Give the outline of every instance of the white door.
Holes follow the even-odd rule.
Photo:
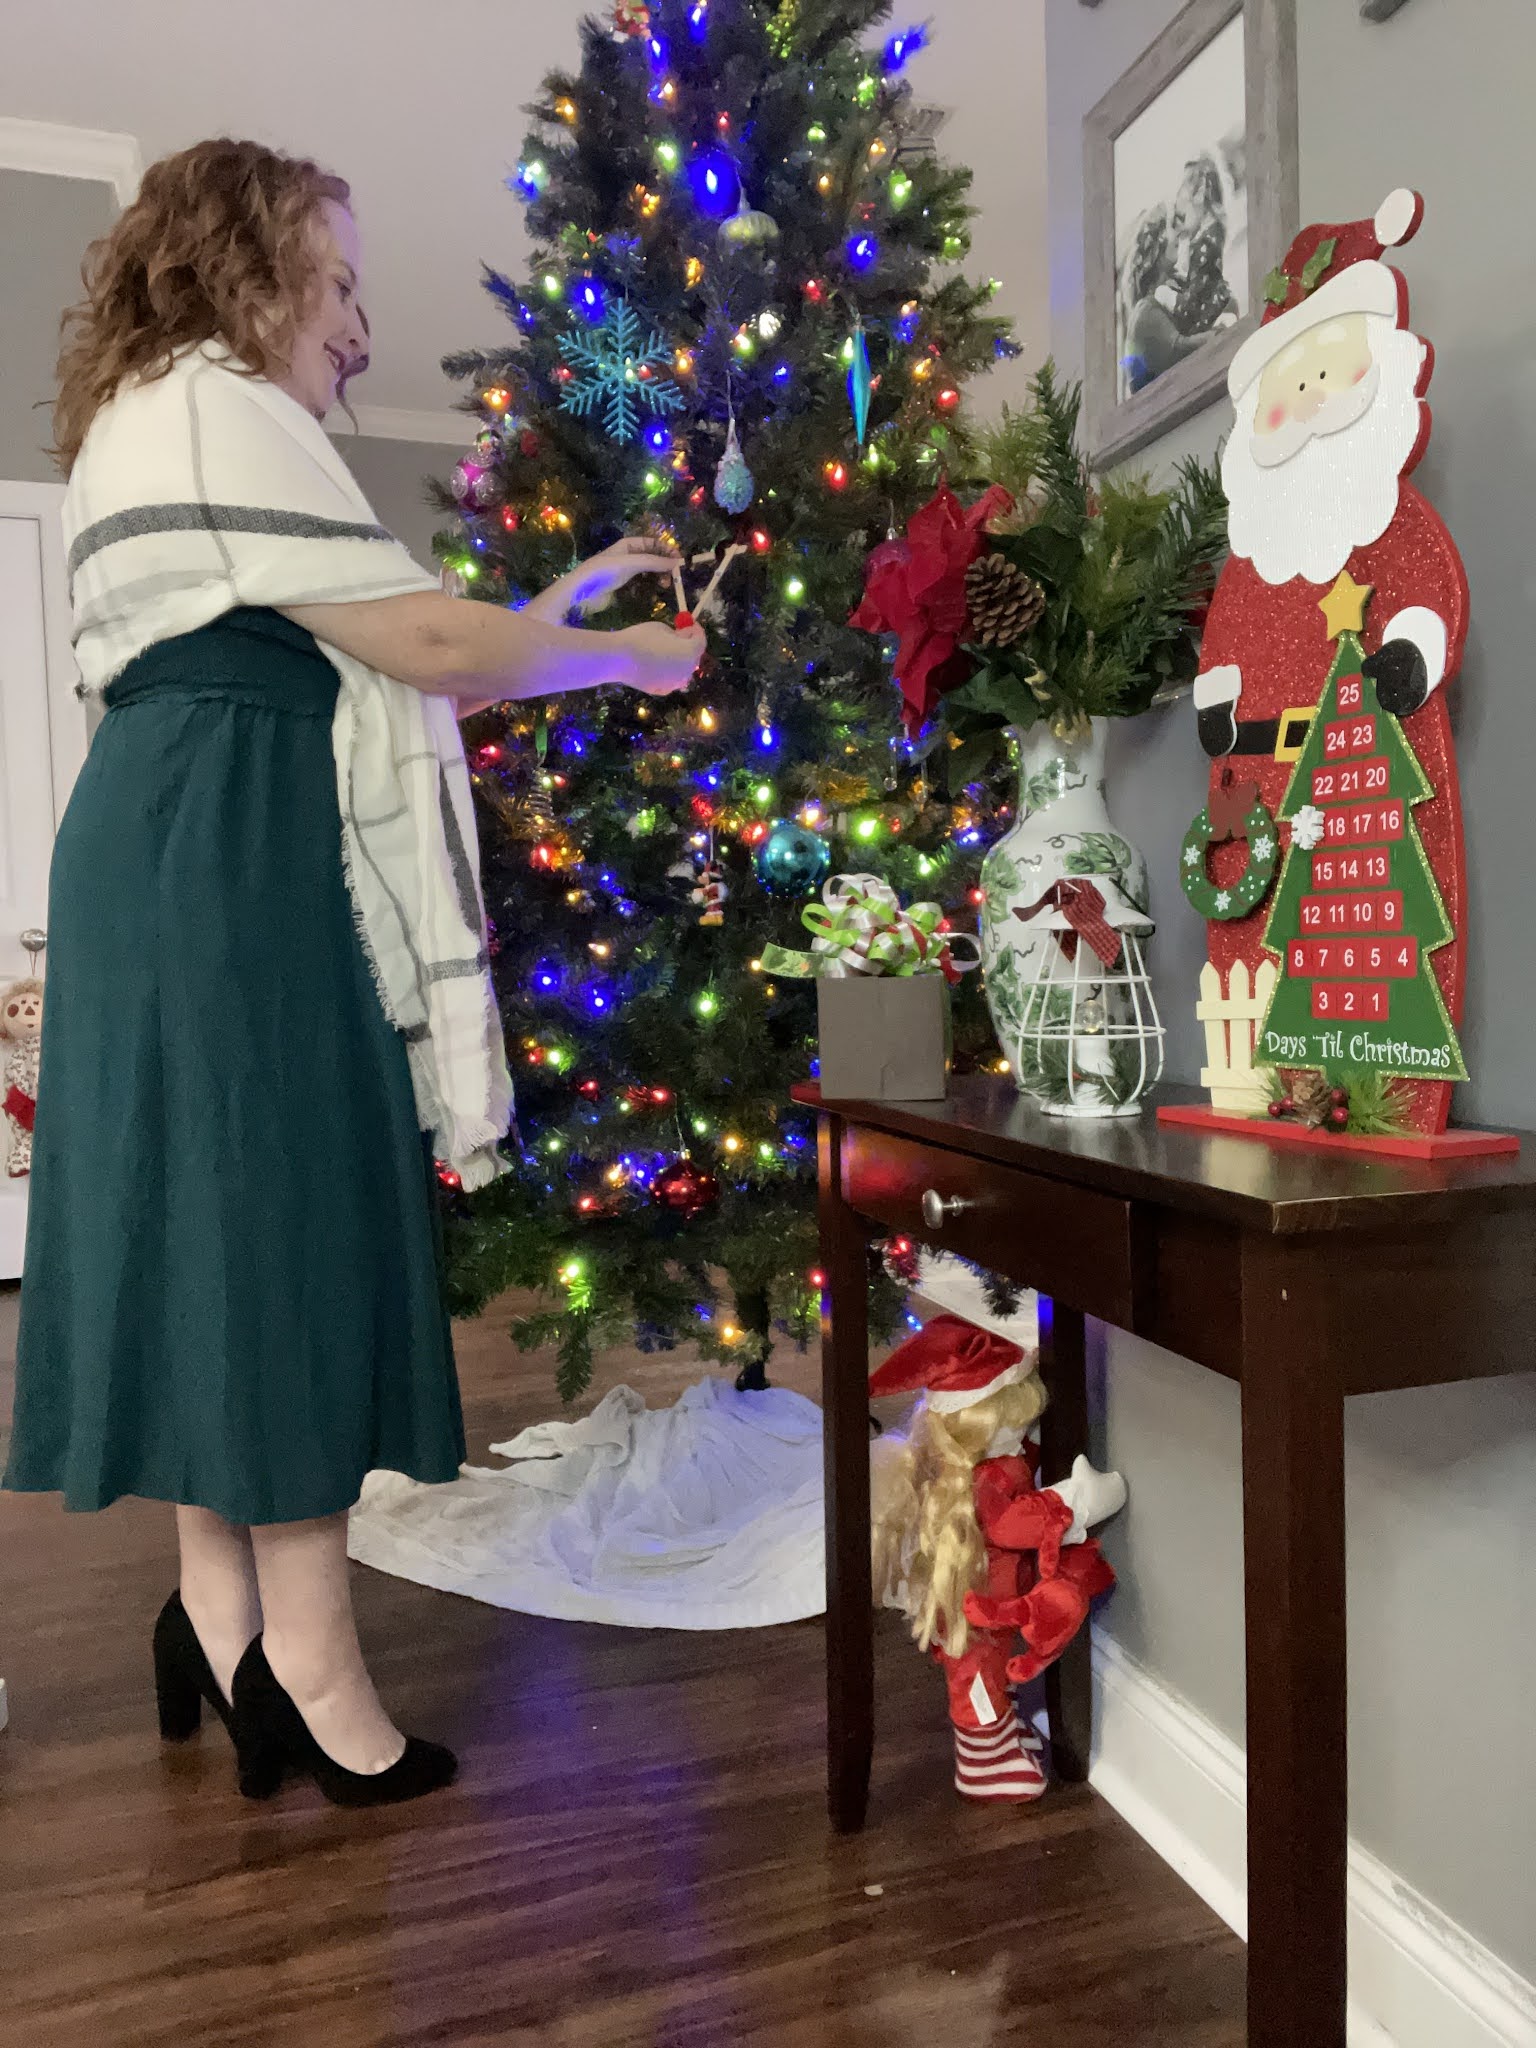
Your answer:
[[[75,692],[76,675],[69,645],[67,592],[59,522],[63,486],[0,482],[0,986],[28,970],[28,955],[20,940],[23,931],[46,930],[48,874],[54,835],[87,748],[86,712]],[[27,1181],[0,1175],[0,1280],[20,1277],[25,1230]],[[6,1134],[0,1124],[0,1152]]]

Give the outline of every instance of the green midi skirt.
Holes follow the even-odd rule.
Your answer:
[[[375,1466],[434,1483],[454,1478],[465,1451],[450,1331],[442,1305],[440,1243],[430,1152],[419,1132],[404,1043],[385,1017],[356,930],[344,877],[331,731],[338,679],[310,636],[272,612],[247,610],[145,652],[118,678],[56,841],[50,889],[47,977],[12,1442],[5,1486],[63,1493],[68,1507],[98,1510],[124,1494],[203,1506],[246,1525],[307,1519],[346,1510]]]

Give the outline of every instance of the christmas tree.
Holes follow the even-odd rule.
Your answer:
[[[482,1196],[449,1200],[452,1303],[462,1314],[512,1285],[544,1289],[548,1307],[513,1326],[518,1342],[556,1344],[562,1394],[579,1392],[602,1343],[693,1344],[759,1385],[775,1322],[804,1335],[816,1320],[813,1120],[788,1094],[814,1067],[812,988],[761,972],[764,945],[805,943],[798,911],[832,871],[877,872],[910,898],[964,907],[998,814],[981,780],[954,791],[902,728],[887,646],[848,626],[868,553],[965,461],[964,381],[1014,346],[989,308],[994,286],[965,280],[968,173],[941,161],[906,74],[924,29],[868,40],[889,10],[877,0],[623,0],[611,21],[582,23],[580,68],[546,79],[512,186],[526,205],[533,263],[521,283],[488,268],[484,282],[512,323],[507,344],[447,359],[480,431],[441,502],[461,515],[438,549],[469,595],[514,607],[618,535],[650,527],[678,543],[687,611],[712,579],[711,655],[687,695],[652,701],[617,691],[484,713],[465,732],[480,804],[494,969],[520,1095],[515,1169]],[[995,1058],[977,995],[959,1002],[957,1048]],[[680,608],[651,582],[614,604],[623,622]]]
[[[1380,708],[1373,679],[1363,673],[1359,633],[1343,630],[1330,675],[1279,813],[1293,831],[1265,931],[1265,946],[1280,956],[1281,972],[1255,1047],[1259,1058],[1278,1067],[1318,1069],[1333,1083],[1358,1085],[1362,1076],[1403,1076],[1444,1082],[1467,1076],[1431,955],[1455,936],[1412,813],[1433,791],[1398,719]]]

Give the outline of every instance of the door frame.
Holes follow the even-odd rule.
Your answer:
[[[72,653],[68,579],[61,523],[63,484],[0,480],[0,516],[30,521],[37,526],[43,597],[50,761],[54,822],[56,830],[86,755],[91,729],[87,706],[78,691],[79,676]]]

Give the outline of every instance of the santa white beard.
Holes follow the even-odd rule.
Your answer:
[[[1262,580],[1275,586],[1299,576],[1318,585],[1333,582],[1355,549],[1371,544],[1385,532],[1397,510],[1402,472],[1419,441],[1423,408],[1416,392],[1426,350],[1417,336],[1381,316],[1370,315],[1366,323],[1380,386],[1361,418],[1336,433],[1319,431],[1282,466],[1262,467],[1251,449],[1260,387],[1257,377],[1238,403],[1236,423],[1222,456],[1222,477],[1229,503],[1229,536],[1232,553],[1251,560]],[[1335,403],[1348,406],[1349,393]]]

